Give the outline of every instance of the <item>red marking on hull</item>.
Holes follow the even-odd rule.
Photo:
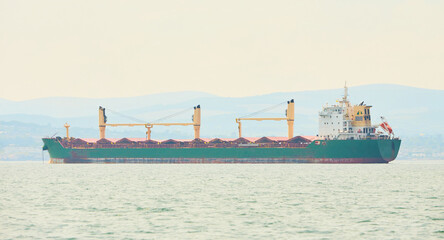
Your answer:
[[[164,158],[152,159],[148,158],[138,159],[133,158],[113,159],[102,159],[85,158],[81,159],[54,159],[53,162],[64,163],[124,163],[147,164],[289,164],[300,163],[323,164],[354,164],[377,163],[389,163],[381,158],[305,158],[291,159],[275,158],[271,159],[267,158],[235,159],[198,159],[194,158],[186,159],[188,158],[170,159]]]

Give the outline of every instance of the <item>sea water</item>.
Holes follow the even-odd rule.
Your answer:
[[[7,239],[431,239],[444,238],[444,161],[397,161],[387,164],[346,164],[330,165],[308,164],[241,164],[149,165],[128,164],[84,165],[52,165],[45,163],[0,163],[0,239]]]

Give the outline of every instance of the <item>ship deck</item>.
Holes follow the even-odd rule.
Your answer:
[[[159,140],[133,139],[128,138],[116,139],[111,139],[107,138],[101,139],[84,139],[78,138],[64,139],[60,138],[58,140],[64,148],[81,149],[108,148],[228,148],[239,147],[246,148],[251,147],[274,148],[303,148],[308,146],[317,137],[311,136],[297,136],[290,139],[283,137],[242,138],[234,139],[219,138],[207,139],[198,138],[200,139],[181,140],[177,139]]]

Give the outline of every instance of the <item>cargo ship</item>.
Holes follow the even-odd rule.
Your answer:
[[[66,137],[59,137],[43,138],[43,150],[48,150],[50,157],[50,163],[172,163],[180,164],[185,163],[388,163],[396,158],[402,141],[395,136],[393,130],[383,117],[380,124],[372,125],[371,121],[370,106],[363,103],[356,105],[351,105],[348,99],[348,88],[344,86],[344,95],[337,105],[325,105],[319,113],[319,133],[315,136],[293,136],[294,116],[294,99],[287,102],[286,118],[235,118],[239,131],[239,137],[235,139],[219,138],[200,138],[201,110],[200,105],[194,107],[193,121],[189,123],[158,123],[114,124],[108,123],[105,108],[99,107],[99,139],[91,139],[73,138],[69,136],[69,125],[65,123],[66,131]],[[288,125],[288,137],[264,137],[258,138],[242,137],[242,121],[286,121]],[[177,139],[157,140],[151,139],[151,129],[157,125],[170,126],[194,126],[194,139],[182,140]],[[105,137],[106,128],[120,126],[146,126],[146,138],[140,139],[133,138],[111,139]]]

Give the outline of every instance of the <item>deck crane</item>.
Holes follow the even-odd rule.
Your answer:
[[[238,123],[239,134],[239,138],[243,137],[242,136],[242,128],[241,121],[246,120],[260,121],[269,120],[278,121],[287,120],[288,126],[288,139],[290,139],[293,137],[294,125],[294,99],[289,100],[291,101],[287,101],[287,105],[286,118],[250,118],[246,117],[236,118],[236,123]],[[250,116],[252,115],[251,113]]]
[[[145,126],[147,129],[146,135],[148,140],[152,139],[151,138],[151,128],[154,126],[194,126],[194,137],[199,139],[200,135],[201,113],[200,105],[194,106],[193,122],[189,123],[127,123],[113,124],[107,123],[107,117],[105,113],[105,108],[99,106],[99,123],[100,139],[105,138],[105,130],[107,126],[113,127],[124,126]]]

